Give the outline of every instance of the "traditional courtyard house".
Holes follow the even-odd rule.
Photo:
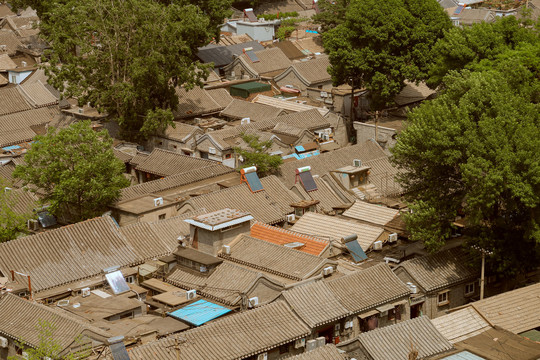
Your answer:
[[[281,49],[277,47],[258,51],[247,51],[238,57],[230,64],[224,67],[224,71],[226,78],[230,80],[250,78],[258,78],[270,80],[280,73],[293,63],[288,58]]]
[[[387,264],[379,264],[367,269],[354,272],[345,276],[327,281],[326,284],[337,299],[350,314],[347,338],[351,338],[361,333],[409,319],[409,312],[408,299],[410,291],[392,271]]]
[[[330,74],[327,73],[327,68],[331,65],[327,56],[322,56],[311,60],[296,62],[291,65],[282,73],[276,76],[274,80],[278,86],[282,87],[288,85],[301,91],[303,95],[307,95],[307,88],[315,88],[323,91],[330,92],[332,88],[332,80]]]
[[[479,293],[479,285],[478,281],[480,270],[480,266],[471,266],[472,258],[466,254],[460,246],[448,250],[444,250],[438,253],[408,260],[398,265],[395,269],[396,274],[411,290],[410,298],[411,312],[411,319],[425,314],[432,319],[445,314],[448,310],[465,304],[476,298]]]

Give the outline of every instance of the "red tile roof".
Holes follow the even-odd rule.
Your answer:
[[[307,253],[318,256],[328,247],[329,242],[321,239],[291,231],[258,222],[256,222],[251,228],[250,236],[279,245],[295,242],[299,242],[306,245],[297,250]]]

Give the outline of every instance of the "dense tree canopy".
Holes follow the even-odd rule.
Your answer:
[[[334,28],[345,21],[345,17],[348,6],[349,6],[350,0],[320,0],[316,3],[319,8],[320,12],[312,17],[314,22],[321,25],[322,32],[325,32],[329,30]]]
[[[540,46],[523,43],[513,49],[500,54],[493,59],[480,62],[476,71],[452,71],[442,80],[444,89],[438,98],[423,104],[409,114],[408,123],[393,151],[395,163],[406,170],[400,179],[408,195],[412,211],[407,220],[412,239],[424,241],[431,251],[440,248],[449,237],[456,217],[464,215],[469,243],[492,251],[491,263],[496,271],[508,273],[525,271],[531,266],[536,266],[540,256],[540,104]]]
[[[499,18],[493,23],[479,23],[469,27],[453,27],[445,33],[444,37],[437,42],[433,48],[434,63],[429,71],[428,85],[434,88],[441,84],[443,78],[450,70],[473,69],[483,60],[493,60],[499,55],[526,43],[533,44],[538,42],[539,33],[525,27],[513,16]]]
[[[15,209],[23,206],[17,206],[19,198],[13,191],[9,190],[8,183],[0,179],[0,243],[14,239],[20,234],[26,232],[27,226],[27,220],[34,217],[32,205],[25,209],[22,212]]]
[[[43,201],[50,204],[49,211],[56,215],[78,221],[98,216],[107,210],[107,206],[119,198],[121,189],[129,185],[129,181],[123,176],[124,164],[114,156],[112,149],[112,140],[106,131],[96,132],[90,126],[90,122],[85,121],[76,123],[67,128],[57,131],[51,126],[45,136],[37,136],[31,148],[24,157],[25,164],[17,166],[14,173],[15,177],[22,179],[24,184],[31,184],[44,193]]]
[[[351,77],[356,87],[362,85],[370,91],[375,108],[380,108],[392,103],[394,96],[402,90],[405,80],[415,81],[427,78],[427,72],[432,60],[431,48],[435,43],[451,25],[449,18],[436,0],[351,0],[345,15],[345,21],[323,34],[323,43],[330,57],[331,66],[330,71],[335,84],[347,83]]]
[[[253,166],[257,166],[257,173],[261,176],[267,175],[276,172],[283,161],[281,157],[277,155],[272,155],[268,154],[268,150],[272,145],[272,140],[264,141],[260,141],[258,136],[250,134],[243,134],[242,139],[248,147],[245,149],[238,147],[234,149],[237,154],[242,157],[243,161],[242,168]]]

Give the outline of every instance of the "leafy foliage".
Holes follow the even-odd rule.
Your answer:
[[[100,215],[113,202],[120,196],[120,189],[129,185],[128,180],[123,176],[124,164],[114,156],[112,149],[112,140],[106,131],[96,132],[90,127],[90,121],[76,123],[69,127],[58,131],[51,127],[46,135],[36,137],[35,142],[25,156],[25,164],[17,166],[14,173],[15,177],[22,179],[24,184],[31,184],[44,192],[43,201],[50,204],[49,211],[57,216],[65,215],[75,221],[79,221]]]
[[[279,40],[284,40],[290,37],[295,30],[296,28],[293,26],[280,26],[276,32],[276,38],[281,39]]]
[[[47,358],[53,359],[72,360],[88,358],[90,351],[89,346],[80,346],[78,350],[74,352],[61,356],[58,355],[64,350],[60,344],[54,339],[55,331],[56,329],[54,325],[47,321],[39,320],[39,324],[36,328],[36,331],[39,332],[39,343],[37,347],[33,348],[29,346],[25,346],[25,342],[20,343],[19,346],[24,348],[28,356],[27,360],[41,360]],[[10,356],[7,360],[19,360],[20,356]],[[81,338],[76,339],[76,343],[82,343]]]
[[[523,47],[500,55],[488,70],[472,72],[466,69],[460,73],[452,71],[444,79],[443,84],[445,89],[439,97],[410,112],[406,129],[402,133],[393,151],[395,163],[406,171],[399,179],[408,195],[413,212],[406,219],[413,240],[422,240],[431,251],[439,249],[451,233],[452,223],[458,215],[465,215],[469,243],[492,251],[491,264],[497,272],[509,274],[525,271],[540,259],[540,160],[540,106],[538,100],[540,91],[540,53],[536,47],[536,60],[523,55],[533,53],[528,43]]]
[[[323,44],[329,54],[331,65],[329,71],[336,85],[348,82],[351,77],[355,84],[362,84],[370,91],[374,108],[382,108],[392,103],[395,96],[403,89],[405,80],[416,81],[426,78],[432,55],[431,48],[451,25],[448,16],[435,0],[352,0],[346,10],[344,21],[323,34]]]
[[[12,191],[6,190],[7,183],[0,178],[0,243],[14,239],[21,233],[26,233],[27,220],[34,217],[31,206],[22,213],[18,212],[14,210],[18,200],[18,196]]]
[[[262,176],[276,172],[283,161],[281,157],[277,155],[271,155],[267,153],[268,149],[272,146],[272,140],[264,141],[259,141],[259,136],[248,134],[242,134],[242,139],[250,149],[244,149],[237,147],[234,149],[237,154],[243,157],[243,168],[252,166],[256,166],[258,174]]]
[[[40,25],[46,41],[52,45],[52,49],[45,54],[51,59],[46,69],[50,83],[60,90],[66,97],[76,97],[82,105],[88,102],[118,120],[127,137],[134,138],[148,134],[149,129],[166,127],[172,118],[172,111],[178,106],[178,98],[175,91],[175,86],[182,85],[188,89],[202,85],[202,81],[209,75],[210,66],[193,60],[199,46],[206,44],[215,34],[215,26],[228,11],[229,0],[209,0],[196,2],[197,6],[186,1],[128,0],[107,1],[103,0],[90,0],[82,2],[74,0],[47,1],[47,12],[54,14]]]
[[[494,60],[498,55],[527,43],[533,44],[539,41],[539,33],[522,26],[516,18],[512,16],[498,18],[494,23],[479,23],[469,27],[458,28],[454,27],[447,31],[444,37],[439,40],[433,48],[433,56],[435,60],[429,71],[428,85],[434,88],[440,85],[445,75],[451,70],[474,69],[482,60]]]
[[[320,0],[317,2],[320,12],[312,17],[314,22],[321,25],[321,30],[323,33],[336,27],[341,24],[345,22],[346,15],[347,9],[351,1],[349,0]]]

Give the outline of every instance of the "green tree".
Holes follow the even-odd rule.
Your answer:
[[[314,22],[321,25],[321,30],[323,33],[343,23],[345,20],[347,9],[350,3],[350,0],[319,0],[316,5],[319,7],[320,13],[313,16],[312,18]]]
[[[92,129],[89,121],[75,123],[67,128],[57,131],[51,127],[46,135],[36,137],[31,149],[25,155],[25,164],[17,166],[14,172],[14,176],[23,180],[24,185],[30,184],[40,189],[44,193],[42,200],[50,205],[49,211],[57,216],[64,215],[75,222],[97,216],[107,210],[107,206],[119,198],[121,189],[129,185],[129,181],[123,176],[124,164],[114,156],[112,149],[112,140],[105,130],[97,132]]]
[[[272,145],[272,140],[262,141],[259,140],[259,136],[251,134],[246,134],[242,134],[242,139],[247,145],[248,149],[244,149],[239,147],[234,148],[236,153],[243,158],[243,163],[242,168],[253,166],[257,166],[257,173],[261,176],[267,175],[276,172],[279,168],[279,167],[283,162],[281,157],[277,155],[272,155],[268,154],[268,150]]]
[[[520,52],[504,54],[490,70],[451,72],[443,80],[444,90],[439,97],[422,105],[409,113],[407,126],[393,150],[394,162],[404,170],[399,179],[406,192],[412,213],[406,217],[406,221],[413,240],[422,240],[431,251],[439,249],[450,236],[456,216],[464,216],[467,224],[466,233],[469,245],[475,245],[493,252],[490,263],[495,271],[508,274],[527,271],[530,267],[536,267],[540,258],[540,139],[540,106],[538,102],[540,66],[530,66],[531,61],[520,65]],[[512,73],[503,70],[513,67]]]
[[[434,61],[429,71],[428,85],[433,88],[439,86],[447,73],[452,70],[473,69],[483,60],[493,60],[499,55],[509,50],[514,49],[520,44],[526,43],[533,44],[539,42],[539,33],[533,29],[522,26],[518,20],[512,16],[499,18],[493,23],[487,23],[483,22],[469,27],[458,28],[454,27],[447,31],[443,37],[433,46],[433,55]]]
[[[335,85],[346,83],[352,78],[356,87],[363,86],[371,92],[373,108],[382,108],[392,103],[395,96],[403,89],[405,80],[418,81],[426,78],[431,59],[431,49],[438,39],[442,37],[445,30],[451,27],[451,23],[447,15],[436,0],[352,0],[347,9],[344,22],[323,34],[323,44],[329,54],[331,66],[329,70]]]
[[[62,346],[54,337],[56,333],[56,327],[48,321],[38,320],[38,324],[35,331],[39,333],[39,342],[36,347],[28,346],[26,342],[19,343],[20,347],[24,348],[28,356],[27,360],[41,360],[45,358],[68,360],[72,360],[88,358],[91,351],[90,347],[82,344],[82,338],[78,337],[75,341],[76,343],[80,343],[77,351],[71,352],[64,355],[60,355],[64,350]],[[7,360],[17,360],[22,359],[18,356],[10,356]]]
[[[31,219],[35,216],[32,211],[33,206],[29,206],[26,209],[16,210],[22,207],[19,203],[19,196],[13,190],[9,190],[8,185],[4,180],[0,179],[0,243],[14,239],[21,233],[26,233],[27,225],[27,220]]]
[[[211,64],[203,64],[193,60],[199,46],[206,44],[214,33],[210,18],[198,7],[187,2],[174,1],[166,5],[155,0],[89,0],[85,1],[65,0],[52,3],[50,13],[54,15],[40,25],[46,41],[51,44],[52,49],[46,52],[50,65],[45,67],[51,84],[61,91],[65,97],[76,97],[80,104],[90,103],[117,120],[128,138],[146,137],[153,131],[166,128],[173,121],[172,113],[179,103],[175,88],[181,84],[187,89],[202,85],[210,70]],[[214,1],[202,2],[210,6]]]

